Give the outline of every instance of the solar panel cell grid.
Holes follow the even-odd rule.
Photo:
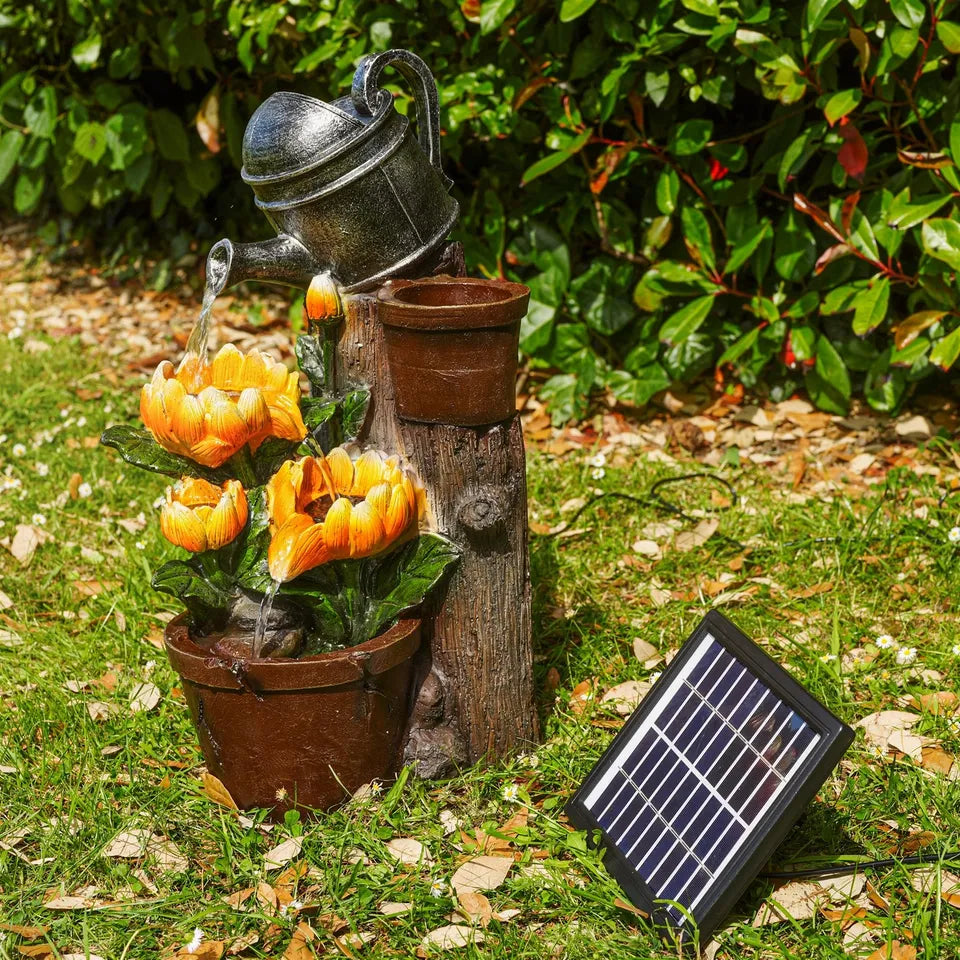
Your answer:
[[[668,916],[680,927],[686,920],[684,909],[692,912],[714,889],[726,864],[734,857],[749,835],[750,828],[779,796],[821,737],[800,715],[711,635],[706,633],[643,722],[612,759],[607,769],[582,802],[634,871],[646,882],[656,898],[677,902],[667,907]]]

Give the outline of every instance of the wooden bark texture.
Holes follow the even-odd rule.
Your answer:
[[[462,558],[442,595],[432,599],[424,613],[424,633],[404,757],[423,778],[448,775],[456,766],[488,756],[502,756],[515,747],[535,742],[539,734],[533,687],[525,461],[521,426],[518,417],[488,429],[400,421],[397,415],[374,295],[359,295],[347,300],[345,325],[338,352],[339,383],[367,384],[371,392],[370,406],[359,444],[401,453],[416,469],[426,488],[433,528],[458,543]],[[463,274],[462,253],[454,248],[445,259],[445,272]]]

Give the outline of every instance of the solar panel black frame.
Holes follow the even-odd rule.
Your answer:
[[[725,885],[719,884],[691,913],[701,945],[707,941],[763,867],[830,774],[854,738],[854,731],[829,711],[723,615],[711,609],[695,629],[565,807],[568,819],[577,829],[589,831],[590,842],[599,831],[606,867],[635,905],[650,915],[652,922],[681,943],[690,943],[693,931],[689,922],[678,924],[667,914],[665,902],[656,900],[653,891],[606,834],[584,802],[635,731],[657,707],[663,695],[708,634],[712,637],[808,724],[821,738],[791,778],[791,783],[747,833],[748,839],[725,869],[730,881]]]

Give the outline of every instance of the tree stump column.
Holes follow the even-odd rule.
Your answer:
[[[477,428],[401,421],[396,413],[375,296],[362,294],[347,300],[345,327],[338,354],[340,380],[368,386],[372,399],[359,443],[399,453],[411,463],[425,485],[432,527],[458,544],[462,556],[446,586],[424,609],[424,638],[403,758],[424,778],[447,776],[456,767],[536,742],[539,733],[533,686],[525,460],[521,425],[517,417],[491,427]]]

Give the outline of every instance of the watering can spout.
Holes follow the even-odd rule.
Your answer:
[[[311,279],[322,270],[302,243],[292,236],[281,234],[274,238],[253,243],[234,243],[228,239],[222,239],[211,248],[206,261],[207,283],[219,293],[226,288],[248,280],[258,280],[308,289]]]

